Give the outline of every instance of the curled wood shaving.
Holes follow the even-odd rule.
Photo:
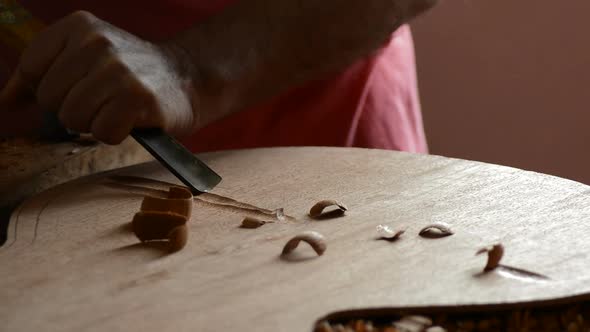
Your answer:
[[[454,234],[455,233],[451,230],[449,225],[445,223],[440,222],[438,223],[434,223],[426,226],[420,230],[419,235],[423,237],[430,238],[439,238],[449,236]]]
[[[306,231],[294,237],[287,242],[284,247],[282,251],[282,255],[286,255],[290,253],[295,250],[301,241],[308,243],[316,253],[320,256],[324,253],[327,247],[324,236],[318,232],[312,231]]]
[[[184,216],[188,219],[191,216],[193,204],[193,195],[186,187],[171,187],[169,190],[166,198],[147,196],[144,197],[140,210],[143,211],[167,211]]]
[[[251,217],[245,217],[242,221],[240,228],[254,229],[262,226],[267,223],[274,223],[274,221],[266,221],[258,219]]]
[[[147,241],[167,239],[169,234],[173,229],[186,223],[186,218],[183,216],[175,213],[155,211],[141,211],[136,213],[132,221],[132,229],[136,236],[143,242]]]
[[[385,240],[393,241],[397,240],[400,236],[406,232],[406,230],[405,229],[401,229],[397,230],[397,231],[390,227],[385,225],[379,225],[376,227],[378,235],[383,239],[387,239]]]
[[[346,206],[339,202],[334,200],[323,200],[318,202],[312,206],[309,212],[309,217],[317,219],[325,217],[334,217],[343,215],[348,209]],[[337,209],[325,212],[324,211],[327,207],[335,206]]]
[[[151,241],[160,241],[167,240],[169,244],[169,250],[173,252],[180,250],[185,246],[188,240],[188,229],[186,225],[191,216],[193,201],[193,195],[187,188],[181,187],[170,187],[166,197],[160,197],[148,196],[144,197],[141,206],[140,211],[134,215],[132,222],[132,228],[134,233],[142,242]]]
[[[498,243],[481,249],[476,252],[476,255],[480,255],[485,253],[489,256],[485,267],[484,268],[485,272],[493,270],[497,268],[501,264],[499,264],[503,256],[504,252],[504,248],[502,244]]]

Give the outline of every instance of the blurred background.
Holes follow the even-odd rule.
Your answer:
[[[553,0],[442,0],[437,7],[413,23],[420,87],[426,132],[432,154],[496,163],[555,175],[590,184],[590,18],[590,0],[557,1]]]

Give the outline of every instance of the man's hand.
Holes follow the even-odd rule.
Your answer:
[[[92,133],[97,139],[110,144],[118,144],[136,127],[158,127],[173,133],[185,133],[196,127],[198,120],[191,108],[193,89],[187,67],[180,69],[181,50],[171,45],[158,45],[147,42],[117,28],[85,12],[77,12],[66,17],[42,31],[24,52],[14,73],[0,94],[0,112],[17,112],[25,107],[25,101],[30,101],[33,93],[36,102],[43,111],[57,112],[60,120],[66,128],[85,133]]]
[[[397,28],[434,5],[436,0],[241,0],[214,16],[179,34],[165,44],[159,45],[144,41],[85,12],[74,13],[47,28],[35,39],[24,53],[14,74],[0,95],[0,113],[12,108],[16,112],[26,108],[9,105],[32,93],[43,110],[58,112],[60,121],[69,129],[92,133],[97,139],[113,144],[121,142],[134,127],[159,127],[173,134],[186,133],[277,95],[292,87],[329,72],[341,69],[383,46]],[[8,119],[20,117],[7,115]]]

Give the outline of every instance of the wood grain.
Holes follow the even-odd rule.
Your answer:
[[[51,189],[24,202],[12,218],[7,245],[0,249],[0,321],[6,331],[129,331],[220,331],[224,330],[273,331],[310,331],[317,318],[342,310],[417,307],[465,308],[474,305],[498,307],[527,303],[531,305],[585,298],[590,291],[589,243],[590,187],[575,182],[522,170],[462,160],[375,150],[332,148],[280,148],[222,152],[202,155],[202,159],[225,178],[212,194],[196,198],[186,248],[168,256],[158,244],[139,244],[128,225],[141,202],[143,187],[166,189],[160,184],[147,182],[112,186],[101,185],[113,175],[138,176],[172,182],[176,180],[158,164],[151,163],[84,178]],[[548,280],[514,278],[498,273],[481,274],[487,258],[474,255],[478,248],[501,241],[506,250],[502,263],[546,275]],[[307,246],[301,245],[289,260],[279,258],[283,246],[292,236],[311,229],[325,235],[328,249],[320,258]],[[317,221],[306,216],[311,206],[320,199],[337,199],[349,208],[344,217]],[[283,207],[288,220],[267,224],[255,230],[239,228],[242,218]],[[437,239],[418,237],[419,229],[436,221],[449,224],[455,235]],[[396,242],[380,241],[375,227],[380,224],[407,230]]]

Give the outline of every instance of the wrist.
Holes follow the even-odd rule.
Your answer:
[[[197,99],[197,89],[193,77],[194,69],[190,61],[187,61],[187,57],[183,49],[177,45],[174,41],[166,41],[155,45],[158,49],[164,59],[167,66],[166,70],[170,71],[175,81],[175,83],[190,102],[191,113],[191,123],[189,127],[191,131],[195,130],[199,125],[200,121],[200,115],[196,106]]]
[[[165,42],[160,45],[169,58],[183,86],[190,99],[194,119],[193,130],[199,129],[227,114],[231,108],[231,103],[232,99],[228,89],[229,85],[220,67],[216,62],[205,58],[203,54],[200,54],[196,51],[208,46],[197,46],[204,44],[198,43],[197,44],[193,34],[190,39],[185,40],[180,36],[176,38]]]

